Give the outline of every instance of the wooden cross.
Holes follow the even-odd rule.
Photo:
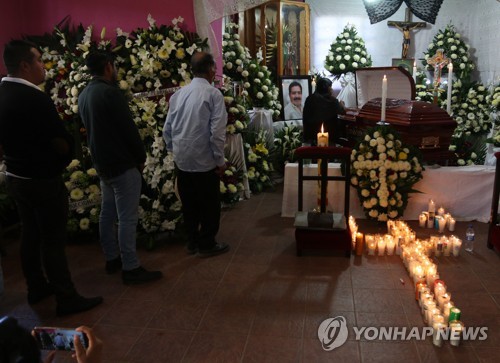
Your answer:
[[[388,26],[395,27],[399,30],[403,32],[402,54],[401,58],[405,59],[407,58],[408,52],[410,45],[410,35],[411,37],[410,31],[414,29],[419,28],[426,27],[426,22],[411,22],[411,12],[409,8],[406,8],[405,17],[405,21],[388,21]]]
[[[443,67],[450,63],[451,60],[445,56],[442,49],[438,49],[435,55],[427,60],[427,63],[432,66],[433,66],[434,70],[434,80],[433,84],[434,88],[434,104],[437,104],[438,98],[439,87],[441,83],[441,71]]]

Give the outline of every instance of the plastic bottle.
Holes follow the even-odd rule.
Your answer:
[[[467,229],[466,231],[465,250],[470,253],[473,253],[474,248],[474,244],[475,234],[472,224],[470,224]]]

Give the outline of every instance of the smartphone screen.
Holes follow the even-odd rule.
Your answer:
[[[35,327],[34,330],[36,338],[42,350],[56,350],[73,351],[75,350],[73,337],[76,335],[80,337],[80,340],[83,346],[86,348],[88,347],[88,340],[85,334],[72,329],[52,327]]]

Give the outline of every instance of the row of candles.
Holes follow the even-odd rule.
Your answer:
[[[402,245],[406,243],[412,243],[416,241],[416,235],[413,231],[405,235],[383,234],[365,234],[358,232],[355,223],[351,226],[351,231],[355,231],[352,235],[352,242],[356,255],[362,255],[366,249],[367,255],[377,255],[381,256],[386,255],[401,255],[402,251]],[[432,236],[428,239],[422,240],[417,240],[425,250],[428,256],[434,256],[438,257],[443,256],[447,257],[451,256],[458,257],[460,253],[463,244],[461,239],[453,235],[449,236]]]
[[[456,224],[456,220],[452,217],[450,213],[446,213],[445,209],[441,206],[437,211],[437,216],[436,211],[435,202],[431,199],[429,200],[428,211],[422,212],[419,216],[419,227],[424,228],[435,228],[439,230],[439,233],[444,233],[446,226],[450,232],[454,232]]]
[[[434,236],[424,241],[416,238],[416,234],[404,221],[388,221],[388,233],[384,235],[366,235],[363,240],[363,234],[359,232],[355,219],[351,216],[349,220],[355,252],[360,256],[363,252],[363,241],[367,244],[368,254],[374,255],[377,249],[379,255],[383,255],[386,250],[388,255],[395,254],[400,255],[412,281],[415,292],[415,298],[421,309],[424,322],[433,329],[433,345],[442,346],[444,339],[449,336],[451,345],[458,346],[465,325],[460,321],[461,312],[451,300],[451,293],[447,291],[446,283],[441,279],[437,270],[437,266],[429,257],[433,253],[437,256],[448,253],[452,250],[454,255],[459,253],[461,241],[452,235],[450,238]],[[454,246],[453,250],[444,246]],[[446,334],[446,329],[449,329],[449,334]]]

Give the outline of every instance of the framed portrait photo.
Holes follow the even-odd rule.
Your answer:
[[[280,90],[282,109],[281,118],[284,120],[302,119],[302,113],[306,98],[312,93],[311,76],[280,76]]]

